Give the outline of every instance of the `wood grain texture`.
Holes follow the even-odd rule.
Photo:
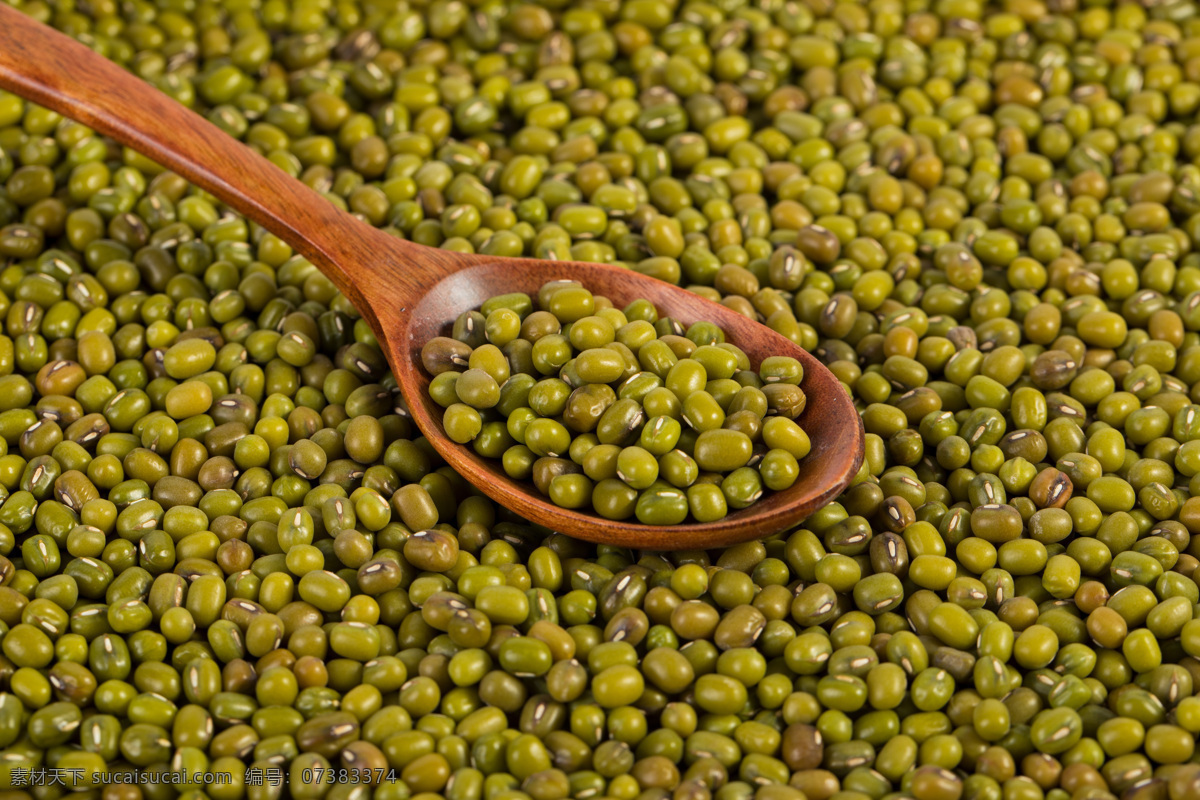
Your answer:
[[[278,236],[318,267],[363,314],[382,344],[418,428],[450,465],[489,497],[529,519],[578,538],[615,545],[658,550],[708,548],[759,538],[796,524],[841,493],[859,469],[863,456],[863,425],[845,389],[819,361],[787,339],[725,307],[668,284],[619,267],[583,263],[472,256],[424,247],[390,236],[344,212],[206,120],[79,43],[0,3],[0,86],[107,135],[171,169]],[[799,422],[810,434],[814,449],[800,464],[800,477],[789,491],[769,494],[750,508],[708,525],[646,526],[558,508],[542,498],[530,484],[510,480],[498,465],[445,438],[440,409],[427,395],[428,378],[420,368],[419,348],[432,336],[446,334],[456,316],[496,294],[520,290],[532,294],[547,280],[574,279],[620,306],[640,297],[650,299],[664,313],[687,323],[703,320],[719,324],[756,364],[769,355],[793,356],[803,362],[808,405]]]

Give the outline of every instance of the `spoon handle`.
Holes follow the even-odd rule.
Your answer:
[[[80,43],[0,2],[0,87],[78,121],[167,167],[282,239],[317,266],[356,307],[367,315],[410,294],[401,276],[386,268],[372,270],[366,265],[377,264],[387,248],[416,247],[382,233],[350,215],[196,113]]]

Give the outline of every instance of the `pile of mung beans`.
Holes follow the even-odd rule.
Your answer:
[[[866,461],[852,488],[799,527],[719,552],[635,552],[574,541],[496,508],[444,465],[411,424],[371,330],[332,285],[288,246],[155,165],[60,116],[0,93],[0,791],[3,800],[367,800],[1195,800],[1200,788],[1200,246],[1200,8],[1189,0],[539,0],[57,0],[15,0],[18,8],[76,37],[207,117],[339,205],[400,237],[459,251],[618,263],[723,302],[812,350],[848,387],[866,424]]]
[[[621,310],[577,281],[559,280],[540,286],[535,299],[522,292],[493,296],[478,309],[459,314],[447,336],[433,337],[421,347],[422,366],[430,376],[429,396],[444,409],[442,421],[447,437],[486,458],[499,459],[508,477],[524,480],[559,507],[592,511],[604,519],[667,525],[714,522],[755,503],[767,492],[788,490],[799,478],[799,461],[811,451],[811,439],[794,419],[805,410],[804,368],[795,357],[769,355],[757,365],[714,323],[701,320],[688,324],[660,314],[651,301],[638,298]]]

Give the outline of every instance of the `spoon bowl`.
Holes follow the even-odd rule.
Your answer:
[[[388,356],[415,421],[440,454],[473,485],[521,515],[578,538],[627,547],[664,550],[716,547],[763,537],[798,522],[838,496],[862,464],[862,435],[861,421],[840,381],[812,355],[759,323],[694,294],[628,270],[595,264],[524,259],[479,260],[474,265],[449,274],[417,302],[400,337],[387,337]],[[799,462],[799,477],[791,489],[767,494],[752,506],[713,523],[652,526],[632,521],[612,521],[592,514],[561,508],[548,502],[527,482],[515,481],[503,473],[496,460],[486,459],[446,438],[441,420],[442,410],[428,395],[429,377],[420,367],[420,347],[433,336],[446,335],[458,313],[476,308],[493,295],[520,290],[535,297],[541,284],[558,279],[578,280],[597,295],[609,297],[618,308],[642,297],[653,302],[660,312],[684,322],[711,321],[723,328],[729,340],[743,349],[755,365],[773,354],[800,359],[806,373],[801,385],[809,400],[798,422],[810,435],[813,451]]]
[[[823,364],[789,340],[755,321],[679,287],[612,265],[470,255],[424,247],[381,231],[337,207],[217,127],[78,42],[0,3],[0,87],[80,122],[124,144],[178,174],[279,237],[319,268],[362,314],[381,344],[416,425],[447,463],[487,496],[526,518],[575,537],[601,543],[642,549],[677,550],[716,547],[766,536],[797,523],[841,493],[860,468],[863,457],[863,426],[847,391]],[[797,422],[811,435],[812,451],[800,463],[799,478],[789,490],[769,494],[751,506],[714,523],[652,526],[629,521],[615,521],[555,506],[530,484],[509,479],[497,461],[487,459],[445,437],[440,408],[428,395],[429,376],[421,369],[420,349],[430,338],[447,334],[455,318],[495,295],[519,291],[534,295],[543,283],[560,279],[575,280],[621,307],[640,297],[653,302],[660,312],[688,324],[698,321],[716,322],[756,365],[768,356],[791,356],[803,363],[807,407]]]

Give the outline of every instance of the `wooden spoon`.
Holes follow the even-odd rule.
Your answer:
[[[864,445],[862,423],[845,388],[818,360],[787,339],[736,312],[687,291],[621,267],[572,262],[466,255],[417,245],[382,232],[343,211],[195,113],[79,43],[0,2],[0,87],[104,133],[186,178],[289,244],[322,271],[365,317],[383,347],[415,423],[447,463],[490,498],[530,520],[575,537],[618,546],[662,550],[716,547],[766,536],[796,524],[840,494],[861,467]],[[498,465],[445,438],[440,409],[427,395],[429,379],[420,366],[420,347],[432,337],[446,334],[455,317],[497,294],[520,291],[534,295],[541,285],[555,279],[574,279],[621,307],[638,298],[650,299],[662,313],[688,323],[701,320],[717,323],[755,364],[770,355],[792,356],[803,362],[808,405],[799,422],[811,435],[812,452],[800,462],[800,475],[792,489],[767,495],[752,506],[715,523],[650,526],[559,508],[543,498],[531,484],[510,479]]]

